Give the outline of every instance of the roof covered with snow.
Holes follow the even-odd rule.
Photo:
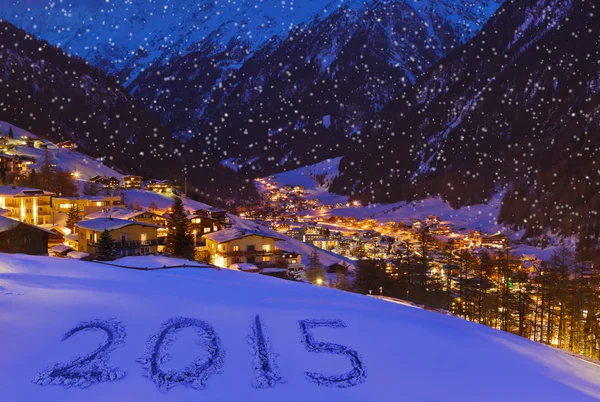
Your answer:
[[[278,236],[266,233],[260,230],[248,230],[232,228],[224,229],[216,232],[210,233],[203,235],[203,237],[218,243],[222,243],[250,236],[257,236],[275,239],[276,240],[282,240],[280,236]]]
[[[86,215],[84,218],[88,220],[91,220],[99,218],[108,218],[130,220],[136,217],[145,213],[145,211],[137,211],[124,208],[116,207],[111,208],[99,211]]]
[[[39,195],[56,195],[55,193],[48,191],[44,190],[25,187],[11,186],[0,186],[0,196],[25,197],[29,197]]]
[[[47,233],[53,236],[57,236],[55,233],[38,226],[26,223],[10,218],[4,216],[0,216],[0,232],[8,231],[13,229],[19,225],[25,225]]]
[[[80,228],[96,231],[102,231],[106,230],[110,231],[120,229],[127,226],[133,225],[158,228],[156,225],[147,224],[142,222],[113,218],[97,218],[90,220],[82,221],[77,223],[76,226]]]

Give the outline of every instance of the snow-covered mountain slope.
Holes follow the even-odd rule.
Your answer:
[[[286,185],[297,186],[304,186],[306,194],[303,198],[311,200],[318,199],[321,204],[326,204],[347,203],[348,197],[334,194],[329,192],[330,185],[334,178],[337,177],[339,164],[342,158],[338,157],[331,159],[327,159],[319,163],[276,174],[265,178],[258,179],[257,186],[260,192],[266,193],[274,187],[280,188]]]
[[[598,202],[597,162],[600,127],[600,66],[598,59],[600,19],[596,3],[583,1],[528,0],[517,2],[505,2],[480,33],[462,48],[454,52],[425,75],[404,98],[389,104],[369,130],[359,137],[365,145],[340,163],[340,174],[331,188],[340,193],[353,193],[369,200],[386,201],[417,198],[440,194],[455,206],[482,203],[501,188],[509,186],[500,220],[526,226],[531,234],[539,233],[549,226],[557,227],[569,234],[590,225],[589,234],[596,232],[597,211],[593,210]]]
[[[232,3],[221,1],[194,0],[136,1],[78,1],[68,2],[16,0],[11,6],[3,7],[0,16],[64,49],[71,54],[77,55],[114,74],[127,72],[126,79],[132,81],[145,69],[152,65],[165,65],[171,61],[196,50],[207,49],[212,56],[236,45],[245,55],[236,61],[243,61],[250,54],[270,42],[285,39],[292,30],[324,20],[340,9],[348,10],[361,9],[365,4],[364,0],[311,0],[283,2],[276,0],[264,0],[259,2],[242,0]],[[499,0],[484,0],[467,3],[450,0],[439,1],[429,0],[413,1],[414,12],[429,23],[427,27],[438,36],[455,35],[461,42],[472,36],[497,8]]]
[[[283,2],[277,0],[224,2],[188,0],[49,3],[44,7],[17,0],[17,5],[0,10],[0,16],[116,74],[136,98],[156,112],[177,137],[191,140],[190,146],[204,150],[199,157],[204,164],[209,158],[254,160],[251,172],[261,171],[269,172],[308,164],[341,154],[339,149],[348,146],[346,136],[361,129],[374,113],[399,95],[434,63],[473,36],[500,5],[501,0],[457,1],[411,0],[315,0]],[[324,116],[329,116],[330,125],[322,125]]]
[[[195,401],[200,399],[215,401],[372,401],[483,401],[492,402],[544,400],[548,402],[589,401],[600,399],[600,368],[549,347],[457,318],[350,293],[234,271],[189,268],[144,272],[73,260],[0,254],[0,343],[3,347],[0,362],[0,392],[6,401],[44,400],[49,401]],[[96,347],[101,347],[97,354],[87,355]]]
[[[94,176],[113,177],[118,178],[120,181],[124,175],[107,166],[102,161],[103,158],[94,158],[76,151],[65,149],[61,149],[53,143],[48,143],[47,148],[51,162],[61,169],[78,173],[78,179],[87,180]],[[18,155],[30,157],[35,159],[38,169],[45,156],[46,149],[37,148],[24,145],[18,145],[5,153],[13,155]],[[0,136],[6,136],[11,128],[16,139],[26,136],[33,139],[39,138],[28,131],[15,126],[7,122],[0,121]]]
[[[330,216],[351,217],[358,219],[372,219],[382,223],[393,222],[402,222],[410,224],[418,219],[423,221],[430,216],[438,216],[442,221],[450,224],[456,229],[462,229],[477,230],[486,233],[494,233],[501,230],[507,231],[498,221],[503,194],[499,193],[493,196],[487,204],[481,204],[454,209],[449,204],[438,197],[427,198],[410,202],[404,201],[388,204],[371,204],[364,206],[351,206],[322,211],[318,210],[302,211],[298,214],[303,216],[326,217]]]

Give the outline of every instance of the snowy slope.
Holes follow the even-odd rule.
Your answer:
[[[283,187],[284,185],[303,186],[307,191],[305,198],[310,200],[315,199],[319,199],[322,204],[334,204],[338,202],[344,203],[348,200],[348,196],[341,196],[329,192],[329,187],[333,179],[337,177],[339,164],[342,158],[338,158],[328,159],[313,165],[306,166],[296,169],[276,174],[267,178],[259,179],[263,181],[258,183],[259,190],[263,191],[267,191],[267,184],[272,184],[279,188]]]
[[[314,210],[300,212],[301,215],[354,217],[358,219],[373,219],[383,223],[392,221],[409,223],[418,219],[423,220],[429,216],[439,216],[442,221],[446,221],[456,228],[461,228],[479,230],[489,233],[493,233],[503,228],[498,222],[498,216],[503,195],[502,193],[498,193],[490,199],[488,203],[454,209],[447,203],[438,197],[411,202],[402,202],[387,204],[371,204],[367,206],[337,208],[325,211]]]
[[[488,402],[523,401],[592,401],[600,398],[600,368],[545,346],[456,318],[354,294],[255,275],[224,270],[186,268],[152,272],[134,271],[97,264],[44,257],[0,255],[0,343],[3,349],[0,364],[0,393],[5,401],[181,401],[343,401],[484,401]],[[141,375],[146,371],[138,361],[145,361],[148,351],[164,352],[166,343],[172,359],[157,364],[161,371],[180,370],[195,359],[207,355],[207,349],[199,345],[191,327],[169,335],[161,347],[153,349],[162,323],[178,317],[200,320],[206,335],[202,343],[211,345],[214,374],[202,377],[193,385],[206,388],[199,390],[179,385],[160,392],[151,379]],[[62,335],[78,324],[92,321],[92,325],[105,327],[114,338],[109,355],[95,372],[114,373],[113,380],[94,384],[86,388],[34,384],[32,380],[48,367],[88,353],[105,338],[101,330],[82,331],[61,342]],[[298,320],[342,320],[345,328],[310,327],[307,342],[327,342],[345,346],[322,345],[328,353],[319,353],[303,344]],[[310,381],[307,372],[319,373],[326,377],[346,374],[362,383],[346,388],[322,386]],[[266,368],[274,387],[259,389],[252,387],[261,368]],[[55,374],[80,375],[85,367],[66,371],[60,368]],[[261,350],[263,354],[251,355],[249,350]],[[248,335],[259,342],[248,343]],[[260,330],[255,326],[258,313]],[[350,373],[352,360],[356,371]]]
[[[48,149],[52,162],[56,164],[59,168],[79,173],[79,177],[86,180],[94,176],[114,177],[121,180],[123,175],[105,165],[99,160],[86,155],[79,152],[66,149],[59,149],[55,144],[49,144]],[[28,156],[34,158],[38,164],[43,160],[45,153],[44,149],[25,146],[16,146],[15,148],[7,152],[7,154]],[[40,137],[28,131],[6,122],[0,120],[0,135],[6,135],[11,127],[16,139],[20,138],[24,136],[35,139]]]

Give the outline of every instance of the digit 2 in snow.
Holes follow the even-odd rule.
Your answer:
[[[213,327],[204,321],[192,318],[178,317],[165,322],[157,333],[151,335],[147,342],[145,354],[137,361],[143,365],[144,375],[154,383],[160,391],[165,393],[170,389],[178,385],[189,386],[198,390],[203,389],[211,376],[223,372],[225,353],[220,340]],[[112,319],[83,322],[70,329],[63,337],[63,341],[82,331],[103,331],[106,338],[96,350],[82,357],[78,357],[67,363],[59,363],[44,370],[34,378],[33,383],[40,385],[61,385],[67,388],[74,387],[86,388],[97,383],[114,381],[124,378],[128,373],[108,365],[109,354],[124,343],[125,335],[125,327],[121,321]],[[305,372],[305,376],[308,381],[320,386],[339,388],[347,388],[363,383],[367,375],[366,367],[357,351],[348,347],[334,343],[317,341],[309,330],[320,327],[337,328],[345,328],[346,324],[341,320],[302,320],[298,322],[302,342],[308,352],[336,354],[348,358],[352,368],[349,372],[337,375],[328,375],[312,372]],[[255,378],[251,385],[256,388],[271,388],[286,382],[282,377],[276,362],[277,354],[273,352],[271,343],[260,317],[256,315],[251,322],[251,331],[247,338],[249,344]],[[207,350],[206,356],[196,358],[187,366],[179,370],[164,370],[162,365],[171,358],[167,350],[177,341],[176,334],[186,328],[193,328],[197,335],[199,344]]]

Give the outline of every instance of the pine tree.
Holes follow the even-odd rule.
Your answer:
[[[167,236],[165,249],[173,256],[187,258],[193,257],[194,250],[193,239],[189,232],[188,221],[187,215],[184,209],[182,201],[179,197],[175,197],[175,201],[171,208],[171,212],[169,216],[169,230]]]
[[[149,210],[152,211],[157,211],[159,208],[155,201],[152,201],[148,207]]]
[[[9,138],[14,139],[14,134],[12,126],[10,128],[9,126],[8,136]]]
[[[49,186],[49,190],[64,197],[71,197],[78,196],[78,190],[77,185],[72,172],[65,170],[59,169],[55,169],[53,175],[50,180]]]
[[[315,248],[310,254],[308,263],[306,266],[305,275],[305,279],[310,282],[313,283],[317,282],[319,279],[324,280],[324,271],[319,257],[318,250]]]
[[[101,235],[98,244],[96,251],[96,259],[102,261],[109,261],[114,260],[116,256],[114,240],[108,230],[104,230]]]
[[[55,172],[54,166],[52,164],[49,151],[46,149],[44,154],[44,158],[41,164],[39,175],[39,185],[42,189],[50,191],[52,186],[51,184],[54,178]]]
[[[66,226],[74,232],[75,230],[75,224],[81,220],[80,217],[80,211],[77,203],[74,203],[69,210],[67,219]]]

